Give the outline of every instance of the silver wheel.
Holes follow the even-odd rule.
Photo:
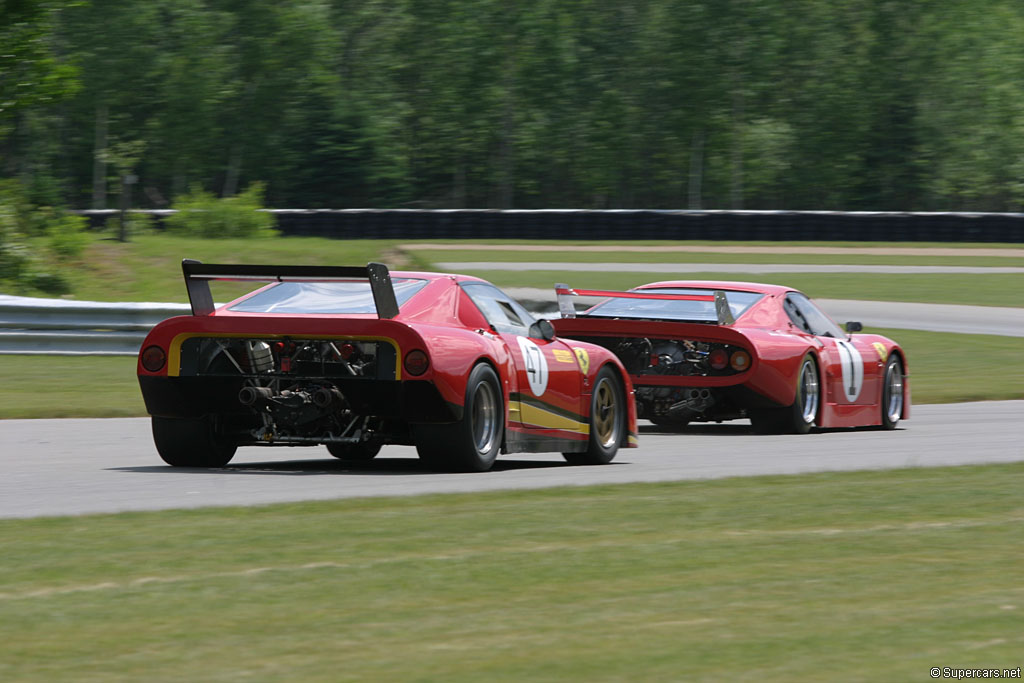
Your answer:
[[[820,389],[817,371],[814,361],[809,358],[805,358],[801,370],[800,381],[798,387],[797,403],[801,408],[801,415],[804,422],[808,425],[813,425],[816,419],[819,405]]]
[[[490,383],[482,382],[477,385],[472,407],[472,431],[474,443],[478,452],[485,453],[490,452],[493,448],[499,432],[498,400],[493,387]]]
[[[887,429],[893,429],[902,417],[904,398],[904,375],[900,361],[896,356],[891,356],[886,367],[882,395],[882,426]]]

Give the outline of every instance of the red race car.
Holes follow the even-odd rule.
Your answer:
[[[482,471],[489,469],[499,453],[560,451],[571,464],[610,463],[620,446],[636,446],[636,421],[629,377],[615,355],[600,346],[556,338],[550,321],[534,319],[522,306],[491,284],[473,277],[413,272],[392,273],[382,264],[353,267],[214,265],[185,260],[183,268],[193,315],[167,319],[153,328],[142,345],[138,362],[139,380],[159,454],[170,466],[223,467],[241,445],[302,446],[324,444],[335,458],[364,460],[375,457],[382,444],[414,444],[422,460],[439,469]],[[272,283],[218,308],[214,306],[209,283],[213,279]]]
[[[644,285],[628,292],[574,290],[563,284],[555,285],[562,319],[553,322],[558,334],[596,343],[614,352],[627,368],[634,384],[638,415],[666,428],[680,428],[692,421],[722,421],[748,417],[757,431],[807,433],[814,425],[823,428],[873,426],[894,429],[900,419],[909,419],[911,404],[905,353],[893,340],[875,334],[847,334],[861,331],[861,323],[847,322],[845,331],[801,292],[781,286],[740,282],[696,281],[667,281]],[[577,315],[572,296],[603,297],[603,301]]]

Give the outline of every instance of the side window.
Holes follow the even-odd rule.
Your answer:
[[[783,305],[785,311],[793,324],[806,333],[812,334],[810,324],[798,306],[795,300],[795,295],[791,294],[785,298]]]
[[[461,286],[490,324],[498,331],[504,333],[525,335],[535,320],[523,307],[493,285],[480,283],[466,283]]]
[[[840,339],[846,339],[846,335],[835,322],[824,313],[804,295],[791,293],[786,298],[787,311],[792,319],[796,316],[794,323],[812,334]],[[795,310],[795,314],[790,312],[790,304]]]

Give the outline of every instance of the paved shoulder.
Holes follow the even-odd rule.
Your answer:
[[[603,272],[670,273],[678,274],[697,273],[776,274],[781,273],[853,273],[876,274],[1024,274],[1024,267],[993,266],[867,265],[858,264],[834,265],[800,264],[710,263],[603,263],[535,262],[501,262],[480,261],[476,262],[442,262],[435,265],[447,272],[485,271],[538,271],[591,272],[598,270]]]

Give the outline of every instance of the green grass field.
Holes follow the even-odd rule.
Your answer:
[[[263,681],[429,681],[928,680],[931,666],[1016,668],[1022,664],[1020,567],[1024,560],[1024,464],[848,473],[297,504],[263,507],[0,521],[0,611],[0,680],[18,681],[258,680]]]
[[[100,301],[143,301],[188,303],[180,266],[182,258],[192,258],[211,263],[279,264],[292,265],[362,265],[375,260],[417,268],[427,265],[415,260],[417,256],[396,251],[397,240],[336,240],[300,237],[256,239],[206,239],[156,234],[135,235],[130,242],[123,243],[107,238],[96,238],[81,259],[61,270],[71,281],[73,299]],[[252,289],[248,284],[218,284],[221,289],[214,290],[219,300],[227,300]]]
[[[778,242],[715,243],[699,241],[684,242],[696,246],[719,245],[724,251],[718,254],[642,253],[596,253],[573,251],[571,246],[605,244],[591,241],[545,241],[543,245],[569,247],[553,254],[501,251],[499,241],[480,241],[496,248],[492,251],[443,251],[404,249],[399,240],[336,240],[304,237],[215,240],[143,233],[124,244],[97,236],[82,259],[63,268],[72,285],[71,297],[79,300],[187,302],[179,265],[185,257],[211,262],[328,265],[359,265],[375,259],[397,268],[432,270],[434,263],[449,261],[510,260],[540,263],[550,259],[595,264],[595,272],[528,271],[524,272],[471,272],[503,286],[551,287],[555,282],[568,282],[578,287],[625,288],[662,279],[679,279],[668,264],[664,272],[651,274],[600,272],[601,262],[707,262],[763,263],[768,262],[857,264],[900,263],[923,265],[1023,265],[1024,257],[971,256],[972,248],[1020,248],[1016,245],[986,244],[962,245],[963,257],[916,256],[912,257],[882,257],[866,255],[785,256],[729,253],[730,246],[780,246]],[[945,275],[813,274],[801,273],[739,276],[735,274],[697,273],[685,277],[773,282],[798,287],[813,297],[865,299],[1023,307],[1024,274]],[[917,243],[791,242],[789,246],[872,247],[951,247],[947,244]],[[251,289],[245,284],[217,283],[213,292],[217,301],[226,301]],[[677,245],[681,242],[636,241],[631,246]],[[515,245],[527,241],[504,241]]]
[[[0,356],[0,375],[4,380],[5,391],[0,392],[0,418],[85,417],[141,416],[145,413],[136,378],[136,361],[134,357]],[[1024,399],[1024,339],[998,336],[949,334],[918,331],[872,328],[864,331],[887,335],[902,344],[908,353],[914,403],[942,403],[977,400]]]
[[[728,245],[720,244],[721,252],[681,252],[659,251],[654,246],[650,252],[573,252],[571,247],[539,252],[495,249],[486,251],[450,250],[406,250],[425,260],[437,262],[484,261],[507,262],[562,262],[603,264],[611,261],[633,263],[731,263],[772,264],[776,263],[838,265],[943,266],[1024,267],[1024,256],[974,256],[966,249],[958,256],[933,255],[811,254],[775,254],[730,252]]]

